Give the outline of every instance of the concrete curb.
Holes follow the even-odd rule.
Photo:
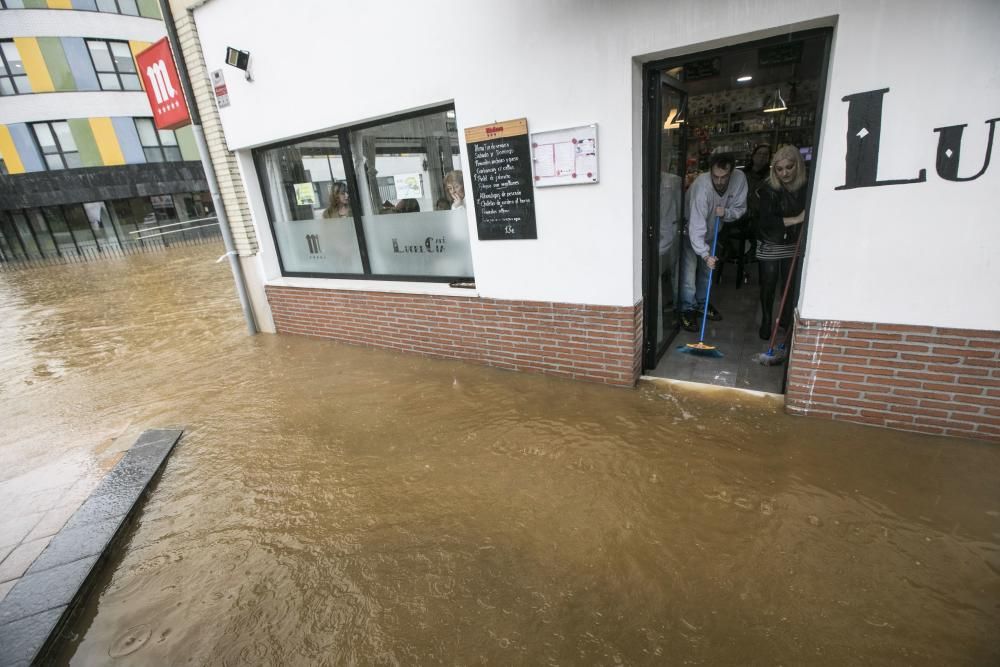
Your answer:
[[[114,541],[138,509],[138,503],[182,435],[182,430],[157,430],[144,431],[114,468],[76,511],[0,603],[0,667],[27,666],[41,660],[52,646],[62,625],[85,596],[89,587],[107,556]]]

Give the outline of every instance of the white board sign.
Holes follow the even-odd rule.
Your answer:
[[[531,133],[531,141],[534,181],[536,187],[563,185],[597,183],[599,179],[598,160],[597,124],[592,124],[573,128]]]

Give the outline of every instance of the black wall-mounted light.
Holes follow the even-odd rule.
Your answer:
[[[249,66],[250,52],[239,50],[231,47],[227,47],[226,64],[237,68],[244,71],[247,81],[252,80],[249,70]]]

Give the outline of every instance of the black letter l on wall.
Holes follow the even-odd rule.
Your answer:
[[[878,181],[877,177],[882,115],[882,103],[884,94],[888,92],[888,88],[844,96],[841,100],[849,103],[848,118],[845,184],[834,189],[839,190],[900,184],[917,183],[926,181],[926,169],[921,169],[916,179],[907,179]]]

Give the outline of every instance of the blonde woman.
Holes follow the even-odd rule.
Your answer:
[[[454,170],[445,175],[444,181],[444,185],[446,193],[451,202],[451,209],[464,208],[465,206],[464,200],[465,196],[463,176],[462,172],[458,170]]]
[[[338,182],[333,185],[330,196],[329,203],[329,207],[324,210],[323,218],[338,218],[347,217],[351,215],[349,203],[349,196],[346,183]]]
[[[771,337],[773,322],[773,304],[778,285],[788,281],[796,250],[801,254],[802,246],[797,243],[803,226],[806,203],[806,174],[804,162],[798,148],[792,145],[784,145],[774,154],[769,175],[759,189],[759,209],[757,257],[759,261],[760,297],[762,317],[759,333],[761,339],[766,340]],[[780,325],[787,328],[791,321],[792,312],[797,301],[801,264],[797,261],[784,308],[780,316]]]

